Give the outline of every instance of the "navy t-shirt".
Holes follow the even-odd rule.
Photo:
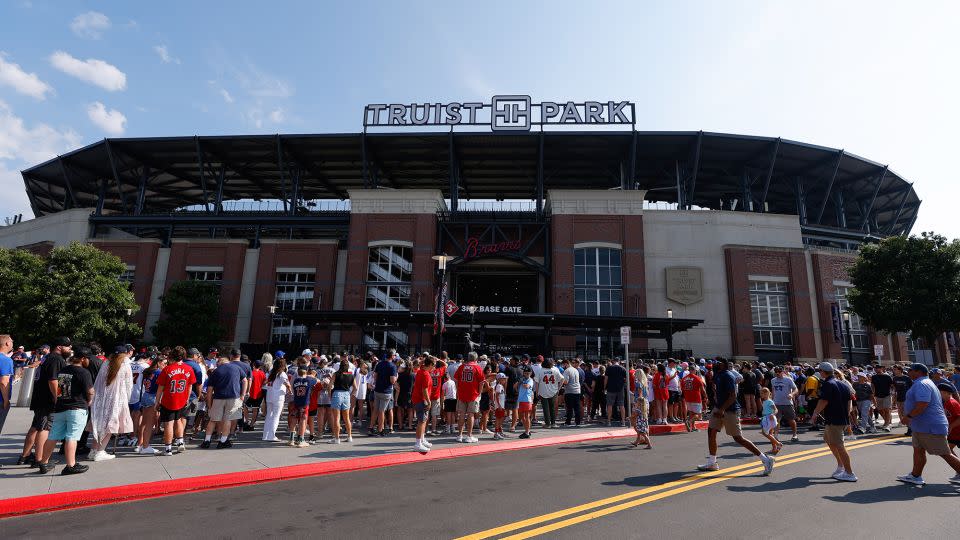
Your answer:
[[[820,400],[826,400],[828,404],[821,413],[827,425],[834,425],[845,426],[849,424],[849,407],[848,405],[851,400],[851,394],[847,385],[833,377],[820,383]]]
[[[388,393],[392,394],[392,388],[393,384],[390,379],[398,374],[397,367],[390,361],[385,360],[378,362],[374,370],[376,374],[375,392],[382,393]]]
[[[213,389],[213,399],[235,399],[241,397],[243,374],[239,366],[232,362],[222,364],[212,371],[209,376],[208,387]]]
[[[240,361],[231,361],[230,363],[235,365],[239,367],[245,379],[252,379],[252,369],[250,365],[246,362]]]
[[[606,391],[614,393],[620,392],[624,389],[627,376],[627,372],[626,369],[618,364],[608,366],[606,373],[607,380],[606,385]]]
[[[303,377],[298,377],[292,382],[293,394],[293,402],[298,407],[304,407],[308,406],[310,395],[313,387],[318,380],[312,377],[305,376]]]
[[[715,388],[715,403],[718,408],[732,396],[736,396],[737,392],[737,378],[730,370],[725,370],[717,375],[716,373],[714,378]],[[732,412],[740,410],[740,406],[737,400],[733,398],[733,403],[724,412]]]

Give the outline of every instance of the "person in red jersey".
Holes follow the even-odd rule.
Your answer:
[[[433,445],[426,440],[426,431],[427,421],[431,406],[431,396],[433,384],[432,374],[434,361],[429,355],[423,361],[421,368],[416,373],[411,396],[416,422],[416,439],[414,450],[426,454]]]
[[[702,407],[706,397],[705,384],[694,366],[682,379],[680,385],[683,396],[686,414],[685,423],[687,431],[698,431],[696,427],[696,421],[700,420],[702,412]]]
[[[439,419],[442,413],[443,398],[442,391],[442,387],[446,370],[446,365],[442,360],[434,359],[434,368],[430,370],[431,377],[430,404],[432,435],[440,435],[441,433],[438,424]]]
[[[162,454],[168,456],[173,455],[172,445],[176,434],[177,452],[183,452],[185,448],[183,438],[184,423],[178,421],[182,418],[186,418],[188,401],[192,388],[200,396],[200,388],[193,369],[184,362],[186,351],[183,347],[177,346],[172,353],[175,361],[166,366],[158,377],[157,403],[159,403],[159,413],[160,421],[163,425],[165,450]]]
[[[483,372],[477,362],[477,354],[471,351],[467,356],[466,362],[456,369],[454,377],[457,387],[457,406],[459,435],[458,442],[477,443],[478,439],[472,436],[475,415],[479,412],[479,400],[484,379]],[[467,437],[463,435],[465,426],[467,430]]]

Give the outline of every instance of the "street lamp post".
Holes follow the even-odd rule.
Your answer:
[[[267,343],[269,348],[273,342],[275,319],[275,315],[277,308],[276,304],[268,306],[268,311],[270,315],[270,330]]]
[[[667,351],[668,359],[673,357],[673,329],[672,331],[673,323],[673,310],[668,308],[667,313],[668,324],[667,345]]]
[[[845,340],[847,345],[847,356],[848,364],[852,366],[853,362],[852,345],[853,347],[852,339],[850,319],[850,313],[851,312],[847,311],[842,312],[842,317],[844,324],[844,328],[846,336]]]
[[[431,256],[433,260],[437,261],[439,274],[439,285],[442,289],[445,283],[445,277],[447,262],[455,258],[456,257],[445,254]],[[443,350],[443,334],[442,329],[438,328],[437,351],[439,355]],[[435,309],[440,309],[440,317],[445,317],[444,306],[435,306]],[[434,295],[438,302],[442,301],[441,297]]]

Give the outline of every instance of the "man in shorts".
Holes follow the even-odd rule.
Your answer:
[[[477,443],[478,439],[472,436],[475,416],[479,411],[479,401],[484,377],[483,372],[477,363],[477,356],[476,352],[469,352],[465,363],[461,364],[453,376],[457,386],[457,393],[458,442]],[[467,431],[466,438],[464,434],[465,427]]]
[[[414,447],[415,451],[425,454],[429,452],[432,444],[426,440],[426,428],[432,400],[431,395],[433,384],[433,369],[434,363],[433,358],[427,356],[423,361],[420,368],[416,373],[411,398],[416,424],[416,439]]]
[[[77,352],[58,373],[58,395],[50,433],[44,447],[44,461],[39,464],[39,473],[43,474],[53,469],[47,462],[58,441],[63,441],[64,455],[67,466],[61,471],[62,475],[80,474],[88,470],[88,466],[76,463],[76,455],[77,443],[87,423],[88,409],[94,396],[93,379],[86,365],[92,355],[88,349],[85,351],[79,348]]]
[[[626,427],[625,402],[625,398],[628,374],[625,368],[620,365],[619,359],[613,359],[612,363],[607,367],[604,378],[604,387],[606,392],[607,414],[607,420],[606,425],[610,426],[612,422],[614,407],[619,411],[621,420],[621,425]]]
[[[824,440],[833,454],[837,461],[837,468],[831,476],[835,479],[840,481],[855,482],[859,479],[853,473],[850,457],[845,447],[843,437],[850,421],[850,414],[852,410],[852,395],[849,387],[834,376],[835,368],[830,362],[823,362],[818,367],[820,384],[818,389],[819,397],[817,405],[812,414],[811,422],[815,422],[818,417],[822,416],[824,423]]]
[[[897,481],[918,485],[925,484],[922,473],[927,461],[927,454],[940,456],[957,474],[948,480],[952,483],[960,484],[960,459],[951,453],[947,440],[949,429],[941,394],[937,386],[928,376],[928,367],[921,363],[913,363],[907,372],[913,383],[907,392],[904,407],[905,414],[904,421],[911,428],[913,452],[912,469],[909,474],[897,477]]]
[[[398,378],[398,369],[394,361],[394,351],[390,351],[385,359],[379,361],[374,368],[374,400],[375,428],[370,434],[384,436],[392,432],[394,399],[394,388]]]
[[[718,446],[717,441],[717,436],[721,428],[739,444],[759,458],[764,467],[764,476],[769,475],[773,469],[775,461],[774,456],[768,456],[759,450],[753,443],[742,436],[740,420],[740,406],[737,400],[738,388],[737,379],[733,372],[728,369],[727,359],[719,358],[714,365],[715,396],[716,404],[712,412],[708,427],[708,447],[709,453],[706,463],[696,468],[702,471],[716,471],[720,469],[717,459]]]
[[[695,370],[689,370],[681,381],[680,385],[682,392],[685,411],[685,426],[688,432],[699,431],[696,427],[696,422],[700,420],[702,412],[703,403],[706,398],[705,386],[704,382]]]
[[[59,391],[58,382],[59,371],[67,365],[66,360],[72,353],[72,343],[69,337],[58,337],[52,343],[52,349],[44,358],[42,363],[35,370],[30,407],[34,414],[29,430],[25,439],[22,455],[17,461],[17,465],[28,464],[32,467],[37,466],[42,462],[46,462],[44,455],[45,444],[53,421],[53,412]],[[36,451],[32,457],[30,453],[34,447]]]
[[[798,389],[793,379],[789,374],[784,372],[784,367],[780,366],[776,366],[773,371],[775,375],[771,381],[771,385],[773,394],[773,399],[778,411],[778,420],[780,425],[789,425],[792,431],[791,442],[798,442],[797,421],[797,416],[794,403],[794,400],[798,393]]]
[[[430,400],[431,434],[435,436],[441,435],[438,423],[442,413],[443,398],[442,391],[442,387],[446,370],[445,364],[440,360],[434,360],[434,367],[429,370],[431,378]],[[433,358],[427,354],[426,358]]]
[[[679,424],[681,416],[686,416],[685,412],[681,411],[682,394],[680,386],[681,375],[677,367],[676,359],[669,359],[666,369],[667,385],[669,394],[667,414],[669,423],[675,423]]]
[[[891,411],[893,404],[893,400],[892,391],[894,382],[892,376],[886,372],[885,366],[877,365],[875,373],[870,380],[873,390],[873,402],[877,411],[885,423],[879,428],[889,433],[891,430]]]
[[[204,441],[200,444],[200,448],[207,449],[211,444],[212,433],[216,429],[220,437],[216,449],[230,448],[232,444],[229,439],[231,422],[240,418],[242,414],[241,405],[241,399],[247,382],[238,366],[234,363],[225,358],[220,358],[217,367],[208,375],[209,385],[206,400],[207,410],[209,417]]]

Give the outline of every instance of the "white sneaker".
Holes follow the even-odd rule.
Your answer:
[[[115,458],[116,456],[108,453],[104,451],[98,451],[92,455],[90,459],[95,462],[100,462],[110,460]]]
[[[763,475],[767,476],[771,474],[773,470],[775,462],[775,457],[769,455],[761,459],[764,466],[764,471]]]
[[[840,481],[849,482],[857,482],[858,480],[857,476],[851,473],[844,472],[835,478]]]
[[[717,462],[709,463],[710,462],[697,466],[697,470],[702,471],[716,471],[721,470]]]
[[[493,437],[493,440],[500,440],[504,438],[499,434],[499,433],[495,433]]]
[[[428,441],[425,439],[421,441],[421,444],[427,448],[432,448],[433,444]]]
[[[473,443],[477,443],[478,441],[479,440],[475,437],[472,436],[465,438],[464,442]]]
[[[896,479],[899,481],[916,485],[924,485],[925,481],[920,476],[914,476],[910,473],[902,476],[898,476]]]
[[[426,454],[431,450],[428,447],[421,445],[419,441],[414,445],[414,450],[422,454]]]
[[[466,438],[462,435],[459,435],[456,440],[457,442],[461,443],[466,442]]]
[[[842,475],[845,471],[844,467],[839,467],[832,473],[831,477],[836,479],[838,476]]]
[[[334,438],[329,441],[329,444],[341,444],[341,442],[339,438]]]
[[[351,443],[353,442],[353,438],[352,436],[348,436],[346,440],[346,442]]]
[[[139,454],[152,455],[158,454],[158,450],[150,446],[149,446],[141,448],[138,452]]]

